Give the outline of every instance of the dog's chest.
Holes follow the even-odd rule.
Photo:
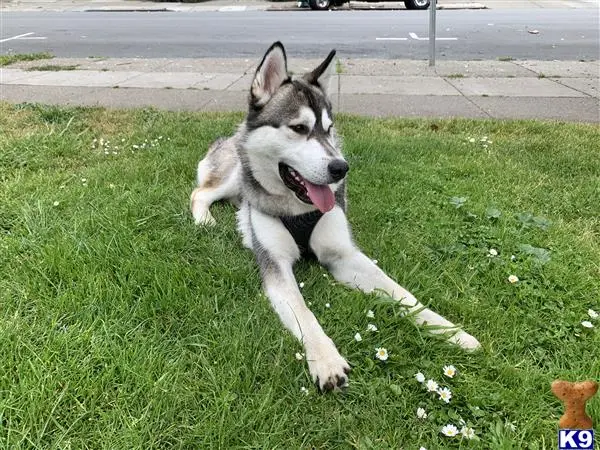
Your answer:
[[[312,252],[309,245],[311,235],[316,225],[323,215],[320,211],[315,211],[304,214],[295,216],[283,216],[279,218],[293,238],[300,251],[302,256],[310,256]]]

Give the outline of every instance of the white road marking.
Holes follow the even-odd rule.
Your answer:
[[[24,34],[11,37],[2,39],[0,39],[0,43],[2,43],[13,40],[43,40],[47,39],[47,37],[35,36],[30,36],[36,33],[32,32],[29,32]]]
[[[34,32],[31,32],[20,35],[11,37],[3,39],[0,39],[0,43],[6,42],[12,40],[19,39],[34,34]]]
[[[419,37],[416,33],[412,32],[410,32],[409,35],[412,39],[422,41],[427,41],[430,39],[427,37]],[[436,38],[436,41],[454,41],[459,39],[457,38],[453,38],[449,37],[451,38]]]
[[[385,37],[379,38],[381,37],[375,37],[376,41],[405,41],[409,39],[407,38],[401,38],[389,37]]]
[[[219,12],[234,12],[245,11],[247,7],[245,6],[226,6],[218,9]]]

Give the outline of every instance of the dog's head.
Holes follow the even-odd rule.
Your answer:
[[[312,71],[300,77],[292,78],[288,72],[285,49],[279,41],[269,48],[257,69],[250,89],[249,106],[244,143],[246,158],[257,181],[272,194],[293,196],[306,205],[313,205],[322,212],[327,212],[335,206],[335,192],[348,171],[348,166],[338,147],[334,128],[331,102],[328,95],[328,90],[335,52],[331,51],[322,63]]]

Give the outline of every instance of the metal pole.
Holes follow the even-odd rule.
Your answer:
[[[436,31],[436,8],[437,10],[436,0],[430,0],[429,33],[429,66],[435,66],[435,53]]]

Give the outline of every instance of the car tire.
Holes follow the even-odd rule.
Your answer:
[[[404,0],[405,6],[407,9],[412,10],[424,10],[429,8],[430,4],[430,0]]]
[[[316,10],[327,10],[330,8],[331,4],[331,0],[309,0],[309,5],[311,9]]]

